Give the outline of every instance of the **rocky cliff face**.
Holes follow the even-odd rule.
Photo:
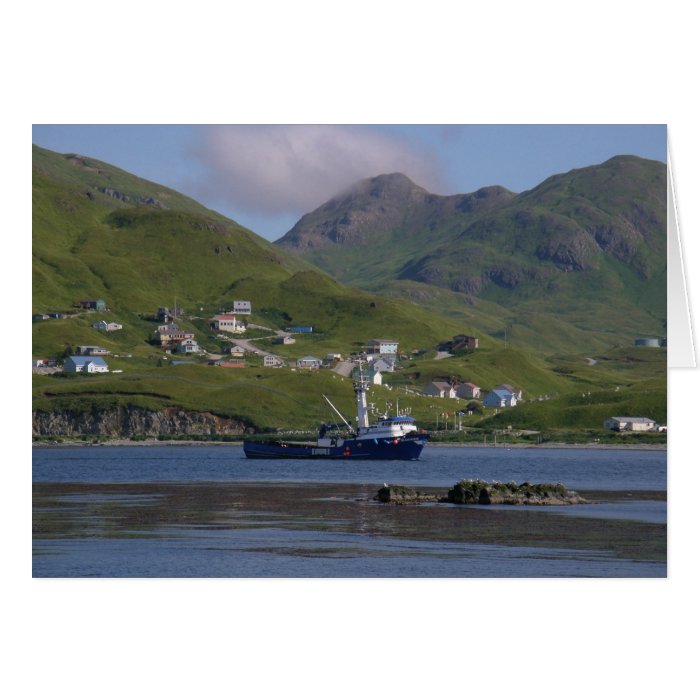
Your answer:
[[[115,407],[110,409],[84,413],[64,410],[55,412],[37,411],[33,413],[33,435],[54,435],[69,436],[92,435],[105,435],[113,437],[129,437],[135,435],[157,436],[162,435],[239,435],[254,432],[253,428],[240,420],[218,416],[212,413],[188,411],[178,408],[167,408],[157,411],[134,407]]]

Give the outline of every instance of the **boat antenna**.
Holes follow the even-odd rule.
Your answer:
[[[353,429],[352,427],[345,418],[338,410],[328,398],[328,396],[322,395],[323,397],[330,406],[341,419],[349,429],[352,433]]]

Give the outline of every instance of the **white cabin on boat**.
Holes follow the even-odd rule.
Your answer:
[[[397,416],[380,419],[375,426],[371,426],[367,428],[360,428],[358,432],[359,436],[365,436],[373,438],[386,438],[390,439],[399,438],[410,433],[418,431],[417,427],[413,418],[409,416]]]

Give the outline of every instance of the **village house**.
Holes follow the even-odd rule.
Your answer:
[[[109,372],[108,366],[105,360],[101,357],[81,356],[69,356],[64,363],[64,372],[75,373],[81,372],[88,373],[100,373]]]
[[[178,342],[176,348],[176,352],[181,353],[196,353],[200,352],[200,348],[197,342],[194,338],[187,338],[189,339],[182,340]]]
[[[398,352],[398,341],[386,339],[372,339],[367,342],[366,349],[367,354],[385,356],[395,357]]]
[[[229,354],[233,357],[243,357],[246,352],[245,348],[239,345],[234,345],[230,346],[224,347],[224,351]]]
[[[656,422],[647,417],[612,417],[607,419],[603,422],[603,426],[607,429],[621,432],[625,431],[638,432],[644,432],[655,431],[658,427]]]
[[[185,340],[194,339],[195,335],[194,333],[180,329],[176,324],[169,324],[165,325],[159,326],[155,333],[157,336],[161,346],[164,346]]]
[[[320,369],[322,365],[322,360],[318,358],[311,356],[304,356],[306,357],[299,358],[296,362],[296,368],[315,369]]]
[[[103,356],[110,355],[110,351],[104,347],[96,346],[89,346],[77,346],[76,351],[79,355],[86,356]]]
[[[456,398],[456,393],[454,388],[450,383],[439,381],[433,381],[423,388],[422,394],[429,396],[434,396],[442,398]]]
[[[167,323],[171,321],[184,315],[184,309],[180,307],[159,307],[157,313],[157,320],[162,323]]]
[[[252,312],[251,302],[246,300],[233,300],[233,313],[239,315],[250,315]]]
[[[97,299],[93,300],[89,299],[78,301],[78,307],[86,309],[91,309],[99,311],[107,311],[107,306],[105,300],[101,299]]]
[[[109,322],[102,320],[94,323],[92,327],[97,330],[109,332],[120,330],[124,327],[122,325],[115,322]]]
[[[481,392],[480,387],[470,382],[459,384],[455,390],[457,398],[472,399],[479,399]]]
[[[245,331],[246,327],[244,323],[237,320],[235,315],[231,314],[221,314],[214,317],[212,326],[217,330],[232,333],[241,333]]]
[[[490,408],[500,408],[516,406],[518,399],[514,394],[502,388],[497,388],[488,392],[483,399],[483,406]]]
[[[395,367],[394,362],[381,357],[376,360],[372,362],[371,366],[372,370],[379,372],[393,372]]]
[[[285,336],[280,336],[274,341],[278,344],[288,345],[296,343],[296,339],[294,338],[290,335],[283,335]]]
[[[516,399],[516,402],[522,400],[523,393],[521,388],[515,387],[509,384],[501,384],[494,389],[504,390],[514,395]]]
[[[263,366],[273,368],[279,368],[284,366],[284,362],[279,356],[268,354],[263,357]]]
[[[57,360],[53,359],[38,359],[32,361],[32,373],[37,374],[52,374],[61,371],[62,368],[58,366]]]
[[[58,363],[55,359],[41,358],[43,359],[37,359],[32,361],[32,367],[40,368],[45,367],[56,367]]]
[[[479,345],[479,339],[476,337],[465,335],[458,335],[453,337],[453,350],[461,350],[459,349],[473,350],[478,349]]]
[[[462,350],[474,350],[479,348],[479,339],[475,337],[466,335],[455,335],[452,340],[442,343],[438,347],[438,351],[449,352],[456,352]]]

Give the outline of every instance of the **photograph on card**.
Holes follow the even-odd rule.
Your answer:
[[[667,134],[665,125],[250,124],[244,125],[34,124],[32,151],[32,314],[33,576],[39,578],[249,578],[666,577],[667,393]]]

